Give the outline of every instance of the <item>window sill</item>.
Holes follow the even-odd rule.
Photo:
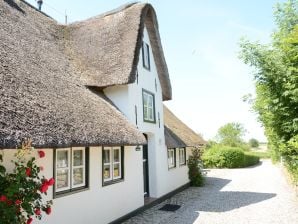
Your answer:
[[[114,180],[105,182],[104,181],[102,185],[103,187],[111,185],[122,182],[124,182],[124,179],[117,179],[119,180]]]
[[[147,123],[149,123],[156,124],[156,120],[152,121],[143,119],[145,120],[142,120]]]
[[[172,167],[168,167],[168,169],[169,171],[177,168],[176,167],[176,166]]]
[[[179,164],[179,167],[183,167],[186,166],[186,162],[185,164]]]
[[[58,192],[54,192],[53,197],[54,199],[70,195],[78,193],[89,190],[89,187],[81,187],[77,188],[74,189],[70,190],[69,190]]]
[[[144,65],[143,64],[143,68],[150,72],[151,71],[150,66],[148,67]]]

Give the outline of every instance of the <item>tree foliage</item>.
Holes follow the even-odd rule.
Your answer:
[[[250,147],[257,148],[259,145],[259,143],[257,139],[253,138],[249,140],[249,143]]]
[[[265,128],[265,133],[269,142],[269,146],[273,151],[276,158],[281,155],[285,157],[289,167],[298,166],[298,160],[292,158],[297,157],[297,149],[293,146],[298,134],[298,0],[290,0],[285,3],[277,5],[274,15],[276,24],[276,30],[272,35],[272,40],[271,44],[263,45],[258,42],[254,43],[247,40],[242,40],[240,44],[242,50],[241,57],[246,64],[252,66],[256,69],[254,74],[256,90],[256,97],[253,102],[253,109],[259,114],[259,119]]]
[[[243,139],[242,139],[245,133],[245,130],[242,124],[233,122],[232,123],[228,123],[223,126],[219,128],[217,135],[217,140],[218,140],[220,144],[234,147],[239,146],[243,144]]]

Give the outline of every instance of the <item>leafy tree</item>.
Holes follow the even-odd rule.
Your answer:
[[[234,147],[242,145],[244,143],[243,139],[242,139],[245,133],[245,130],[242,124],[231,122],[233,123],[228,123],[223,126],[219,128],[217,135],[217,140],[218,138],[219,143],[227,146],[231,146]]]
[[[275,13],[276,30],[272,35],[272,43],[268,45],[263,45],[257,42],[253,43],[247,40],[242,40],[240,44],[242,49],[240,58],[241,57],[245,63],[256,68],[254,76],[256,88],[256,97],[253,102],[253,108],[258,114],[260,120],[265,128],[265,133],[269,142],[269,147],[273,150],[275,159],[281,155],[284,156],[289,167],[298,167],[298,160],[292,159],[298,155],[297,145],[292,143],[297,141],[298,129],[298,0],[289,0],[285,3],[277,5]]]
[[[259,146],[259,143],[257,139],[253,138],[249,140],[249,143],[250,147],[254,147],[255,148]]]

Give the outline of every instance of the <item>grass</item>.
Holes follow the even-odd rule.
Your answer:
[[[246,156],[247,155],[251,155],[259,157],[261,159],[270,159],[271,157],[269,152],[267,151],[263,152],[265,151],[245,151]]]

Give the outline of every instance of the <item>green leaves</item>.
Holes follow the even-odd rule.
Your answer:
[[[44,177],[40,178],[40,168],[36,165],[36,161],[35,157],[31,155],[34,149],[31,146],[31,140],[22,144],[22,148],[16,153],[16,161],[11,161],[15,167],[13,172],[7,173],[4,166],[0,165],[0,224],[21,224],[26,223],[28,219],[34,216],[38,219],[42,217],[40,212],[35,213],[36,209],[44,209],[49,208],[52,203],[51,201],[43,202],[42,198],[42,194],[39,190],[45,179]],[[32,157],[28,158],[29,154]]]
[[[245,63],[256,68],[255,78],[256,86],[256,97],[253,104],[253,109],[259,114],[259,119],[263,124],[271,149],[275,151],[274,155],[280,155],[284,156],[285,160],[294,166],[292,160],[298,153],[294,155],[290,142],[298,133],[298,41],[298,0],[288,0],[288,2],[277,5],[275,13],[275,19],[277,27],[276,31],[272,35],[273,39],[271,45],[262,45],[258,43],[252,43],[247,40],[241,40],[240,46],[242,50],[240,56]]]
[[[220,143],[227,146],[231,146],[234,147],[242,145],[244,143],[242,139],[242,138],[246,131],[243,126],[242,124],[234,122],[230,123],[228,123],[218,129],[217,138],[219,142]]]

